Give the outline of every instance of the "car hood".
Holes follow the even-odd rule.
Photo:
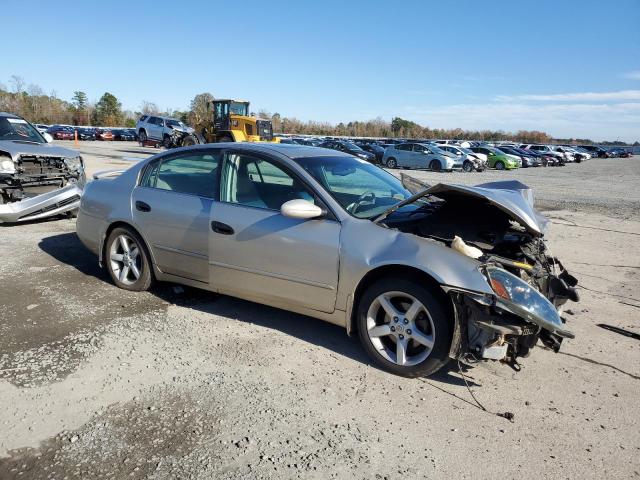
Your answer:
[[[8,153],[15,162],[21,155],[40,155],[71,158],[78,156],[80,152],[48,143],[39,144],[27,141],[11,140],[0,141],[0,151]]]
[[[390,208],[374,219],[374,223],[378,223],[388,217],[391,213],[404,206],[412,203],[426,196],[433,195],[444,200],[449,196],[464,195],[478,199],[484,199],[506,213],[514,220],[524,227],[528,232],[536,236],[542,236],[546,230],[549,221],[535,209],[533,191],[527,186],[517,181],[498,181],[471,186],[441,183],[425,189]],[[403,183],[413,180],[409,177],[403,179]],[[417,185],[414,180],[413,186]]]

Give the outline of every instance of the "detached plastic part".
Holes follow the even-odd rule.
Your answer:
[[[475,247],[467,245],[459,236],[454,236],[451,246],[452,248],[462,254],[472,258],[476,259],[480,258],[483,254],[481,250]]]

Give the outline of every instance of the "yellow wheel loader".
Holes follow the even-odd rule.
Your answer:
[[[210,114],[206,120],[195,126],[195,133],[187,136],[179,143],[183,146],[205,143],[228,142],[264,142],[279,143],[279,138],[273,136],[273,129],[271,121],[254,117],[249,114],[249,102],[229,99],[217,99],[208,103]]]

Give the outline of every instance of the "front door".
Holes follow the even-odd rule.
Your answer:
[[[149,165],[145,171],[140,185],[134,189],[132,196],[132,208],[134,221],[147,241],[152,252],[157,267],[163,272],[207,283],[209,279],[209,267],[208,263],[210,211],[214,200],[217,196],[219,154],[214,150],[183,153],[170,156]]]
[[[321,205],[321,200],[278,160],[239,152],[227,152],[222,169],[220,202],[215,202],[211,211],[211,223],[209,251],[211,284],[221,292],[285,307],[291,305],[327,312],[334,311],[338,281],[340,223],[328,218],[304,220],[285,217],[280,212],[281,205],[288,200],[303,199]]]

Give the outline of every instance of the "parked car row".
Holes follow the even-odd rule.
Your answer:
[[[89,141],[97,140],[106,141],[137,141],[138,137],[134,128],[111,128],[89,127],[62,125],[53,125],[49,126],[37,123],[36,127],[40,133],[49,133],[55,140],[74,140],[77,134],[78,140]]]
[[[500,142],[491,143],[487,142],[451,140],[417,140],[395,139],[380,140],[364,139],[292,137],[281,137],[280,142],[333,149],[354,155],[365,160],[390,168],[416,168],[443,171],[462,170],[466,172],[483,171],[488,168],[500,170],[509,170],[520,168],[562,166],[570,162],[580,163],[594,157],[607,158],[632,156],[631,152],[622,148],[614,148],[608,149],[598,146],[527,144]]]

